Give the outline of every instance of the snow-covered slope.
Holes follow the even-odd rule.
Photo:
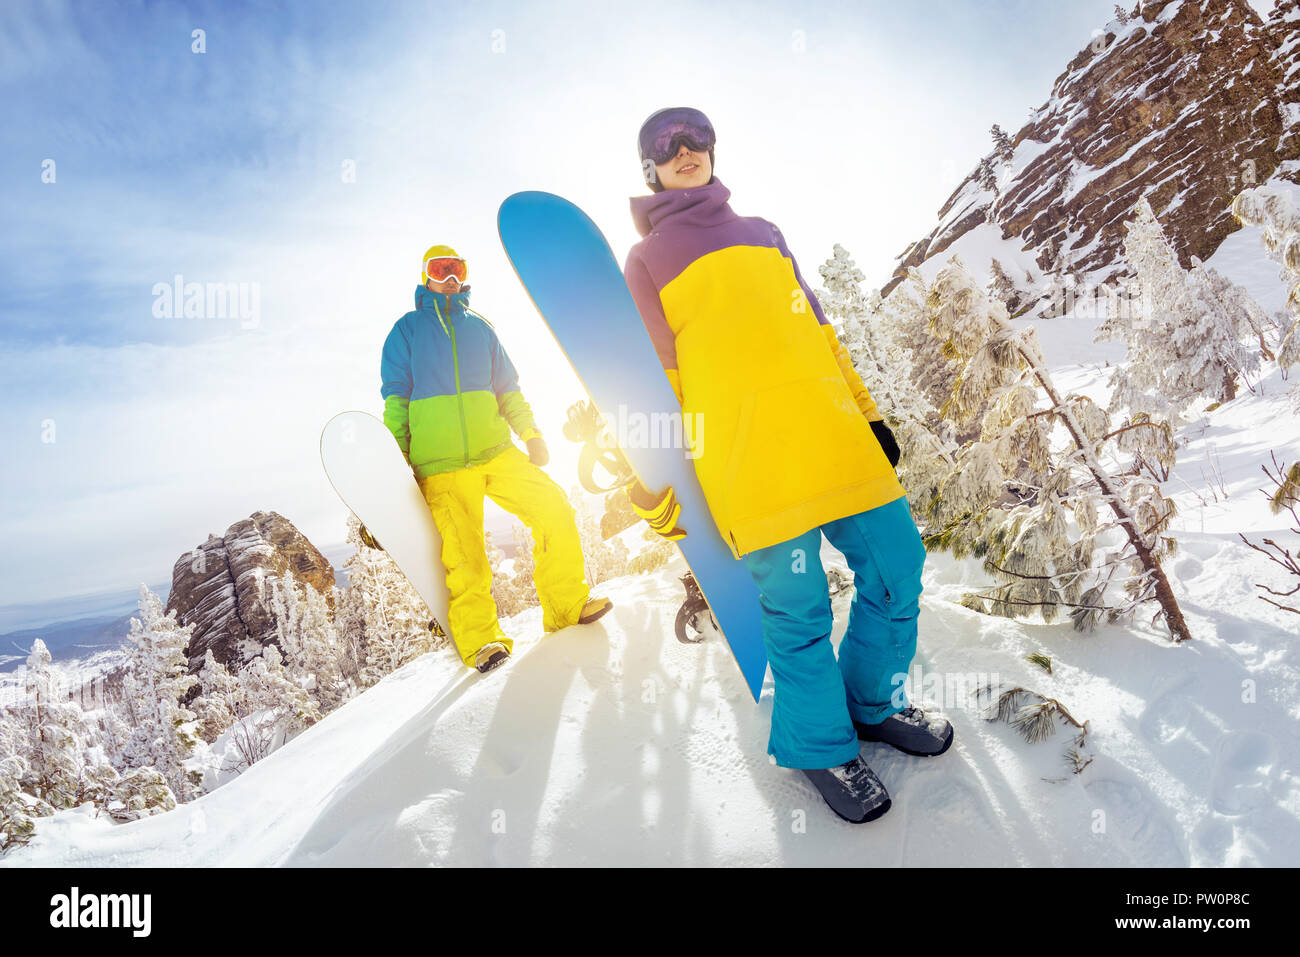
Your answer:
[[[977,565],[934,555],[927,570],[919,652],[912,677],[993,675],[1057,698],[1089,725],[1093,763],[1075,777],[1062,762],[1068,733],[1031,745],[1005,724],[988,722],[967,698],[946,703],[957,733],[953,750],[938,759],[913,758],[872,743],[862,751],[894,796],[892,812],[869,826],[850,826],[833,817],[801,775],[770,765],[765,754],[772,685],[755,706],[726,649],[716,641],[681,646],[671,636],[680,565],[637,579],[616,579],[600,589],[618,603],[604,620],[540,639],[537,609],[507,623],[519,642],[512,662],[487,676],[467,671],[447,652],[427,654],[354,700],[222,789],[160,817],[117,826],[78,810],[41,821],[35,843],[2,859],[5,866],[547,864],[771,865],[1082,864],[1296,864],[1300,859],[1300,671],[1294,625],[1253,597],[1256,558],[1228,532],[1191,534],[1175,570],[1197,641],[1179,648],[1155,631],[1109,628],[1087,637],[1069,629],[986,618],[955,604],[966,585],[982,575]],[[1052,656],[1052,676],[1022,659],[1035,651]],[[848,606],[845,594],[836,597],[839,638]],[[1245,703],[1246,682],[1254,682],[1256,701]]]

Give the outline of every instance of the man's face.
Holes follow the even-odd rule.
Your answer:
[[[676,156],[664,164],[657,164],[655,168],[658,181],[667,189],[680,189],[697,187],[706,185],[712,177],[712,172],[708,152],[691,151],[684,143],[679,146]]]
[[[432,278],[427,281],[426,286],[429,290],[449,295],[455,294],[460,291],[461,287],[460,281],[456,276],[452,276],[441,282],[435,282]]]

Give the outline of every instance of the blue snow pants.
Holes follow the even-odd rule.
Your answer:
[[[790,768],[823,769],[846,763],[859,754],[859,742],[852,722],[876,723],[907,706],[903,686],[915,652],[922,570],[926,553],[904,496],[890,503],[825,524],[790,540],[750,552],[743,557],[760,592],[764,642],[774,678],[775,691],[768,750],[778,765]],[[822,535],[847,558],[856,590],[837,661],[830,639],[833,623],[829,587],[819,556]]]

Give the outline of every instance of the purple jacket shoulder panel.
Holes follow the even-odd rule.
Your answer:
[[[651,339],[662,366],[666,370],[677,368],[675,337],[664,315],[659,295],[659,288],[652,280],[645,264],[635,246],[629,253],[624,268],[625,280]]]
[[[750,246],[776,248],[791,261],[797,279],[820,325],[828,323],[814,295],[803,279],[778,227],[761,217],[740,217],[727,204],[731,193],[715,176],[708,185],[692,189],[672,190],[631,198],[630,205],[636,229],[644,238],[630,249],[624,267],[625,279],[665,370],[677,368],[675,337],[662,310],[659,292],[694,262],[715,251],[734,246]]]

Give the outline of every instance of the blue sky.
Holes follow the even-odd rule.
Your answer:
[[[732,208],[779,223],[810,282],[836,242],[846,245],[874,286],[886,280],[905,245],[930,229],[939,206],[988,147],[992,122],[1014,133],[1070,59],[1111,16],[1112,2],[759,3],[512,3],[466,0],[455,4],[5,3],[0,11],[0,216],[0,425],[4,439],[1,605],[165,580],[177,555],[259,507],[283,512],[322,547],[342,540],[344,512],[321,473],[316,448],[321,424],[342,408],[379,410],[378,351],[391,324],[411,306],[422,250],[435,241],[453,244],[470,261],[474,305],[495,323],[552,445],[554,478],[572,486],[575,456],[558,433],[565,406],[582,395],[514,277],[495,235],[495,209],[509,192],[540,187],[572,198],[600,223],[619,258],[636,239],[627,198],[642,192],[634,141],[641,119],[662,105],[698,105],[718,128],[717,175],[732,191]],[[249,284],[260,296],[258,320],[156,317],[153,288],[180,273],[188,281]],[[194,29],[205,30],[206,53],[191,52]],[[55,183],[41,182],[44,161],[55,161]],[[356,182],[342,181],[346,162],[355,163]]]

